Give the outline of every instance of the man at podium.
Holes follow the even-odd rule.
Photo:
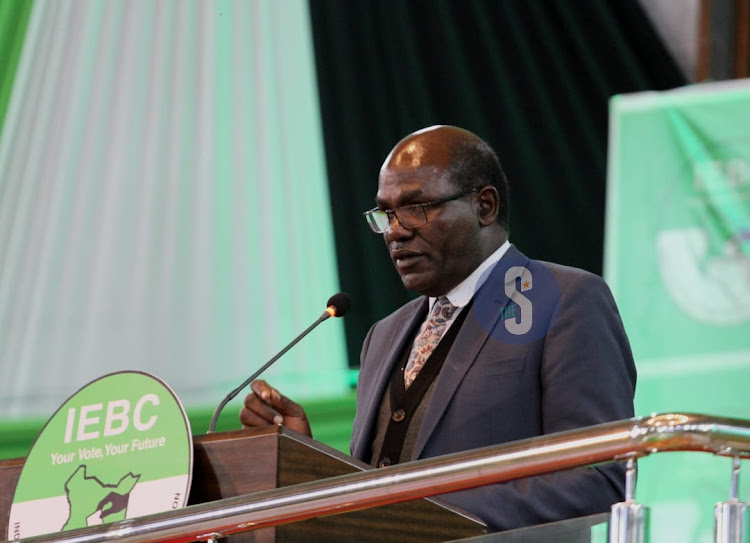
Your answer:
[[[373,231],[383,235],[390,257],[406,288],[422,295],[372,326],[363,344],[351,449],[353,456],[380,467],[632,417],[636,372],[631,350],[612,295],[601,278],[579,269],[529,259],[508,242],[508,185],[498,159],[491,147],[473,133],[453,126],[433,126],[408,135],[390,152],[380,171],[375,207],[364,215]],[[624,470],[622,465],[575,469],[442,495],[442,499],[481,518],[492,532],[608,511],[611,504],[624,499]],[[299,432],[312,435],[303,408],[260,379],[252,384],[239,418],[245,427],[281,423]]]

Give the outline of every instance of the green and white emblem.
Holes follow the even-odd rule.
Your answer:
[[[186,504],[191,482],[193,451],[189,423],[181,404],[171,389],[159,379],[141,372],[128,371],[107,375],[87,385],[70,398],[50,419],[38,437],[27,459],[19,479],[9,516],[8,539],[16,539],[84,527],[176,509]]]

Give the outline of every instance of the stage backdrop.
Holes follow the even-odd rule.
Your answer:
[[[615,293],[632,345],[639,369],[635,413],[686,411],[749,418],[748,386],[750,382],[750,131],[750,80],[700,85],[662,93],[641,93],[615,97],[611,102],[605,276]],[[637,500],[652,507],[652,541],[712,542],[712,505],[729,497],[731,460],[692,453],[671,453],[641,460]],[[750,500],[750,478],[744,477],[740,498]]]
[[[212,406],[323,312],[327,300],[338,288],[307,1],[282,2],[78,0],[71,2],[0,2],[3,61],[0,95],[0,416],[5,420],[35,416],[43,420],[84,383],[114,370],[137,369],[154,373],[171,385],[187,407]],[[266,374],[276,385],[297,398],[339,397],[349,389],[342,323],[337,319],[324,324]],[[237,404],[225,414],[237,427]]]

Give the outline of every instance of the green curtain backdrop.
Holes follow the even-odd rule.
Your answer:
[[[600,273],[602,264],[607,135],[608,99],[615,93],[676,87],[685,82],[654,32],[636,0],[593,1],[545,0],[503,1],[384,1],[310,0],[340,282],[343,289],[352,293],[356,311],[346,320],[350,362],[357,362],[362,339],[370,325],[409,298],[387,256],[381,237],[371,234],[360,214],[373,206],[379,166],[398,138],[430,124],[456,124],[476,132],[495,146],[509,178],[511,189],[511,240],[532,257],[579,266]]]
[[[323,313],[327,299],[339,289],[330,215],[309,14],[305,0],[199,2],[130,0],[43,2],[0,0],[3,88],[10,88],[0,142],[0,419],[12,429],[22,418],[35,417],[28,427],[36,427],[80,387],[103,374],[124,369],[148,370],[167,382],[191,411],[209,408]],[[266,373],[286,393],[303,400],[338,398],[350,392],[342,321],[332,318]],[[228,407],[223,418],[236,429],[240,397]]]

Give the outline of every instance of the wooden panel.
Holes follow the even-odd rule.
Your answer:
[[[337,515],[313,519],[277,527],[277,540],[287,543],[304,543],[312,541],[323,541],[332,543],[356,541],[360,543],[394,541],[409,543],[446,541],[484,534],[486,529],[482,523],[437,500],[420,499],[411,501]],[[300,435],[282,432],[279,445],[279,486],[283,486],[333,477],[372,468],[368,465]]]
[[[276,488],[277,482],[279,428],[270,426],[265,428],[194,436],[194,456],[193,481],[189,501],[190,505]],[[226,539],[231,543],[272,543],[276,538],[274,527],[238,534]]]
[[[711,75],[711,23],[711,0],[701,0],[699,24],[699,38],[698,59],[695,76],[695,81],[699,82],[708,80]]]
[[[737,0],[735,21],[736,21],[735,34],[735,47],[734,49],[735,57],[734,78],[743,78],[750,77],[750,0]]]
[[[193,481],[189,504],[202,503],[209,501],[276,488],[278,461],[278,431],[275,426],[264,430],[225,432],[194,437],[194,462]]]
[[[10,510],[15,490],[24,462],[24,458],[16,458],[18,459],[0,460],[0,516],[2,535],[5,536],[8,523]]]
[[[356,472],[370,467],[323,444],[282,427],[270,426],[262,428],[213,434],[194,437],[194,469],[189,504],[195,504]],[[327,542],[350,541],[381,543],[385,541],[413,542],[444,541],[485,533],[484,525],[446,505],[440,505],[437,501],[421,499],[403,503],[238,534],[227,539],[231,542],[271,543],[276,540],[290,543],[323,541]],[[23,459],[0,460],[0,518],[7,527],[10,505],[23,463]]]

